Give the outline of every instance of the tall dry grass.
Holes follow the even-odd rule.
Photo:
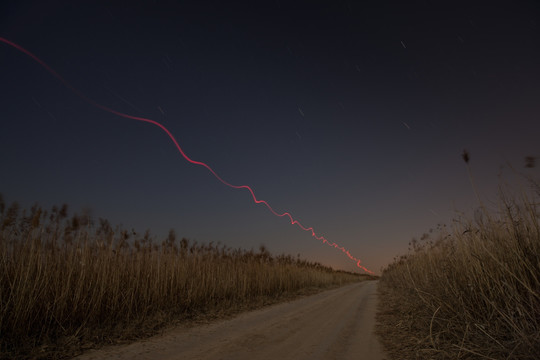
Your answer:
[[[201,316],[217,316],[261,305],[308,288],[321,288],[366,279],[358,274],[340,272],[324,266],[289,256],[273,256],[262,246],[258,252],[235,249],[217,245],[191,243],[185,239],[177,241],[173,230],[162,243],[157,243],[148,231],[141,237],[133,231],[111,227],[108,221],[100,219],[96,226],[87,214],[69,216],[66,205],[47,211],[36,205],[28,211],[21,211],[16,203],[6,208],[0,196],[0,357],[8,358],[19,357],[57,358],[77,353],[83,348],[127,337],[139,336],[175,321]]]
[[[426,234],[421,241],[413,240],[409,254],[398,258],[383,271],[379,288],[381,301],[378,316],[380,332],[384,345],[396,359],[540,359],[540,236],[538,204],[525,195],[513,197],[502,195],[499,212],[490,213],[482,205],[473,219],[461,218],[450,231],[443,228],[436,239]]]

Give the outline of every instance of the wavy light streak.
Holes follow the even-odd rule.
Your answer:
[[[134,116],[120,112],[98,103],[89,98],[71,85],[53,69],[35,55],[21,46],[7,39],[0,37],[0,41],[16,49],[25,54],[41,65],[50,73],[54,76],[64,85],[82,99],[93,106],[105,111],[121,117],[144,122],[152,124],[158,127],[164,131],[172,141],[183,158],[192,164],[205,167],[213,176],[226,186],[236,189],[246,189],[251,195],[254,202],[258,204],[264,204],[275,216],[282,217],[287,217],[292,225],[296,225],[303,230],[311,233],[313,237],[327,245],[342,251],[347,257],[355,262],[358,267],[368,273],[373,274],[373,272],[369,270],[361,264],[361,260],[353,256],[348,250],[334,242],[331,242],[323,236],[318,236],[315,232],[312,227],[306,227],[292,217],[289,212],[279,213],[274,210],[265,200],[257,199],[252,188],[247,185],[233,185],[221,178],[210,166],[203,162],[196,161],[188,157],[170,131],[162,124],[154,120],[142,117]]]

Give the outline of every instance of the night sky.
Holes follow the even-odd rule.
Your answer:
[[[0,36],[15,42],[34,53],[90,99],[118,111],[159,121],[173,133],[188,156],[211,166],[225,180],[236,185],[249,185],[278,212],[289,211],[295,219],[348,250],[376,273],[396,255],[406,251],[409,240],[443,223],[450,225],[459,212],[471,213],[478,205],[462,155],[464,148],[470,153],[470,169],[479,194],[489,207],[496,207],[497,188],[501,181],[519,181],[514,170],[538,177],[539,168],[524,168],[524,156],[540,156],[540,7],[536,1],[445,2],[425,1],[414,3],[375,1],[252,1],[244,3],[220,1],[102,1],[37,1],[0,4]],[[73,213],[89,207],[93,215],[141,232],[148,228],[161,240],[172,227],[180,237],[207,243],[212,241],[248,249],[266,245],[271,252],[297,255],[342,269],[355,270],[355,262],[252,201],[248,191],[228,188],[203,167],[187,163],[164,132],[153,125],[115,116],[85,102],[28,56],[0,42],[0,191],[6,200],[28,206],[37,202],[47,207],[68,202]]]

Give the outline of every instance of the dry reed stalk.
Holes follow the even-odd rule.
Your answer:
[[[427,236],[423,244],[413,241],[411,252],[397,259],[384,270],[380,286],[381,304],[378,315],[380,333],[387,349],[398,359],[426,358],[433,359],[452,359],[475,358],[498,359],[540,359],[540,243],[539,218],[536,205],[525,196],[516,200],[503,195],[499,214],[488,214],[483,206],[475,221],[464,219],[457,223],[451,232],[443,230],[434,242]],[[395,344],[393,338],[400,340],[401,344]]]
[[[304,289],[329,287],[370,278],[357,274],[337,271],[319,264],[284,255],[273,256],[262,246],[258,252],[233,249],[219,245],[190,243],[186,238],[178,242],[173,231],[160,245],[147,232],[142,237],[120,228],[113,229],[106,220],[99,219],[99,226],[94,226],[90,218],[76,215],[68,217],[67,206],[46,211],[36,205],[27,213],[21,214],[17,203],[7,208],[0,206],[0,358],[60,358],[80,352],[81,348],[128,338],[140,337],[166,325],[187,319],[201,317],[213,317],[255,307],[290,296]]]

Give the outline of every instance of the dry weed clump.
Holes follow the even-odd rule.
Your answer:
[[[0,358],[59,358],[76,354],[85,348],[122,339],[142,336],[168,324],[202,316],[217,316],[259,306],[313,287],[321,288],[366,279],[358,274],[335,271],[319,264],[284,255],[273,257],[262,245],[259,252],[232,249],[221,245],[191,243],[185,239],[178,241],[173,230],[162,243],[157,243],[148,231],[142,236],[118,227],[113,229],[107,220],[100,219],[96,226],[88,214],[68,216],[67,205],[47,211],[36,205],[29,212],[21,211],[16,202],[6,208],[0,195]]]
[[[380,294],[380,306],[378,314],[378,328],[385,346],[395,359],[540,359],[540,235],[538,206],[524,196],[517,199],[502,196],[500,211],[496,214],[489,214],[483,206],[475,215],[475,220],[461,219],[452,230],[442,229],[436,241],[432,241],[430,235],[425,235],[422,242],[413,241],[409,254],[398,258],[383,271],[379,288]]]

